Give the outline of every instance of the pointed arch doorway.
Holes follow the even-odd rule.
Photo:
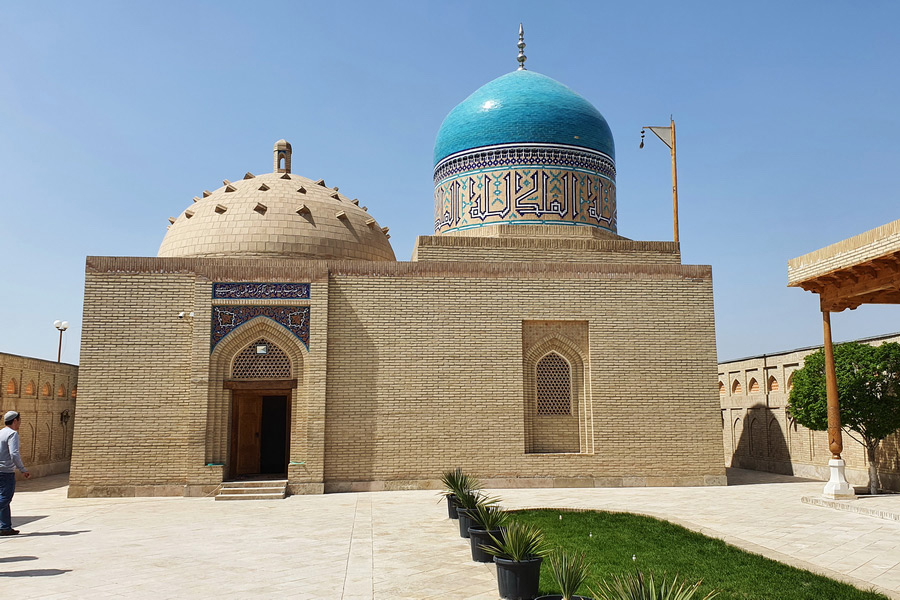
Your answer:
[[[297,386],[297,378],[290,378],[291,364],[289,357],[276,345],[265,338],[261,338],[247,346],[234,357],[230,379],[224,381],[224,388],[231,390],[230,439],[227,467],[227,476],[232,479],[241,479],[259,477],[286,477],[289,454],[291,431],[291,410],[293,393]]]

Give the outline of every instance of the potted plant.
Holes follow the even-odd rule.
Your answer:
[[[553,577],[561,591],[561,594],[540,596],[537,600],[591,600],[586,597],[576,595],[578,588],[582,586],[587,578],[589,570],[587,562],[583,554],[571,554],[562,550],[558,550],[549,555],[549,561]]]
[[[487,496],[480,491],[468,490],[461,490],[457,496],[457,511],[459,522],[460,537],[469,538],[469,529],[473,523],[473,516],[479,505],[492,506],[498,503],[498,499]]]
[[[485,551],[494,556],[497,574],[499,592],[501,597],[508,600],[531,600],[538,594],[541,564],[547,552],[543,531],[532,525],[513,521],[504,529],[502,537],[491,536],[491,546],[484,547]]]
[[[591,592],[597,600],[630,600],[634,598],[639,598],[649,600],[692,600],[698,592],[702,580],[690,586],[685,581],[679,584],[677,576],[670,583],[664,579],[658,583],[654,579],[652,574],[646,577],[640,570],[633,575],[629,574],[613,577],[611,581],[605,581],[601,583],[599,588]],[[700,600],[710,600],[718,595],[719,591],[712,591]]]
[[[502,539],[502,527],[509,521],[509,514],[496,505],[488,504],[479,504],[471,515],[472,524],[468,529],[473,560],[477,562],[493,562],[493,556],[484,550],[485,546],[493,547],[491,541],[491,536]]]
[[[458,519],[457,510],[458,504],[457,499],[461,492],[479,490],[481,486],[480,482],[471,476],[464,473],[459,466],[455,469],[446,471],[442,474],[441,482],[445,488],[441,495],[446,498],[448,503],[448,515],[450,519]]]

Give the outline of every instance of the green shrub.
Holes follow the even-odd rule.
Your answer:
[[[609,581],[602,582],[599,588],[590,591],[596,600],[692,600],[697,593],[702,581],[689,586],[686,582],[678,583],[678,577],[673,578],[670,583],[664,579],[657,583],[654,579],[652,573],[646,576],[639,570],[634,574],[628,574],[614,577]],[[713,591],[706,595],[702,600],[708,600],[717,596],[718,592]]]
[[[482,549],[489,554],[506,559],[519,562],[538,557],[544,556],[549,552],[544,540],[544,534],[540,529],[532,525],[513,521],[503,532],[502,540],[491,534],[492,546],[482,545]]]

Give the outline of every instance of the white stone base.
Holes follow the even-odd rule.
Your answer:
[[[856,497],[854,489],[848,482],[845,475],[845,461],[838,459],[832,459],[828,462],[830,470],[830,478],[825,487],[823,494],[826,498],[835,499],[853,499]]]

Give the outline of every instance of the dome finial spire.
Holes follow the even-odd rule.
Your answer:
[[[524,63],[528,59],[524,53],[524,49],[526,45],[524,41],[524,31],[522,23],[520,23],[519,32],[519,40],[517,45],[519,49],[519,53],[517,58],[519,65],[517,70],[526,70]]]

